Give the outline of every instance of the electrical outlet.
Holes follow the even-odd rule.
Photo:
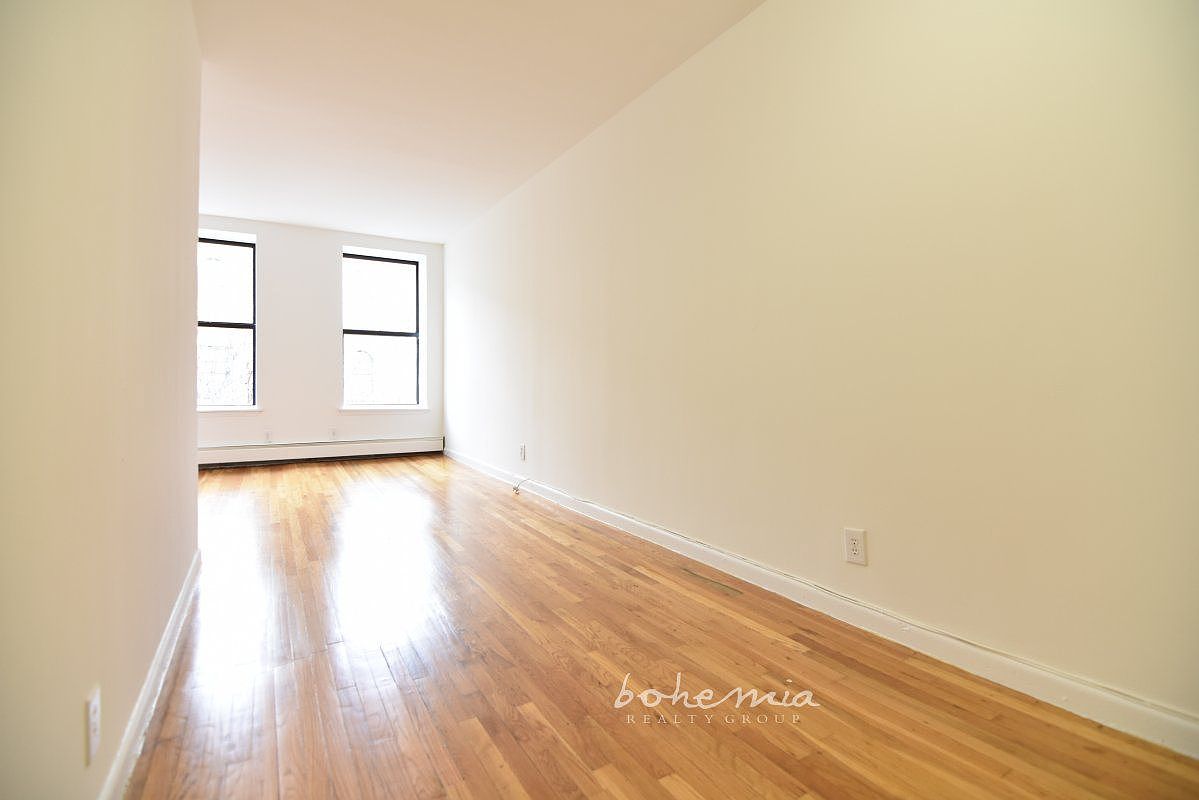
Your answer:
[[[99,748],[101,733],[101,701],[100,686],[95,686],[86,701],[86,722],[87,756],[86,763],[91,764],[95,759]]]
[[[264,432],[264,439],[266,444],[272,444],[272,434],[269,430]]]
[[[525,444],[521,444],[519,450],[519,457],[522,462],[526,461],[527,455],[527,450]]]
[[[843,528],[844,544],[844,558],[846,562],[861,565],[867,565],[866,531],[861,529]]]
[[[337,433],[336,429],[330,429],[329,436],[329,441],[337,441]]]

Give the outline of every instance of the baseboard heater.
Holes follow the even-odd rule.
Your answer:
[[[440,452],[444,450],[444,436],[394,439],[382,439],[235,445],[200,447],[198,451],[198,461],[200,468],[215,468],[227,466],[243,466],[261,463],[270,463],[376,457],[403,454]]]

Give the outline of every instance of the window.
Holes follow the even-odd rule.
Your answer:
[[[249,407],[255,404],[255,363],[256,341],[255,312],[255,244],[200,237],[198,245],[197,280],[197,406],[202,407]]]
[[[414,405],[419,402],[419,353],[420,343],[418,290],[419,264],[413,260],[345,253],[342,260],[343,354],[343,385],[345,406],[377,406]]]

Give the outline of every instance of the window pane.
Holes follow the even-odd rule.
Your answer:
[[[343,257],[343,328],[403,332],[416,332],[416,265]]]
[[[254,319],[253,296],[253,247],[199,242],[198,247],[197,280],[199,321],[252,323]]]
[[[249,329],[201,327],[198,330],[198,353],[197,405],[202,406],[249,406],[253,404],[253,332]]]
[[[344,334],[344,388],[346,405],[408,405],[417,403],[417,355],[418,339],[414,337],[399,337]]]

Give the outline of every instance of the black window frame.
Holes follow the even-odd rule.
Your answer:
[[[341,277],[343,298],[342,303],[342,397],[341,402],[343,407],[352,408],[375,408],[393,405],[410,407],[419,406],[421,402],[421,383],[420,379],[421,357],[420,351],[422,339],[420,313],[421,266],[418,260],[395,257],[389,257],[359,254],[342,251]],[[344,262],[346,258],[354,259],[410,265],[414,268],[415,285],[414,290],[414,331],[406,332],[348,328],[344,327],[345,318],[344,295]],[[349,404],[346,397],[345,376],[346,363],[345,352],[345,338],[346,334],[359,335],[416,338],[415,377],[415,399],[414,403],[382,404],[375,405],[361,404],[353,405]]]
[[[248,323],[230,322],[222,322],[198,320],[197,327],[229,328],[236,329],[250,329],[252,337],[252,348],[251,373],[252,383],[251,402],[249,406],[200,406],[197,400],[197,408],[252,408],[257,406],[257,337],[256,324],[257,316],[256,293],[256,243],[201,236],[197,238],[199,243],[206,243],[247,247],[251,249],[252,283],[252,321]]]

